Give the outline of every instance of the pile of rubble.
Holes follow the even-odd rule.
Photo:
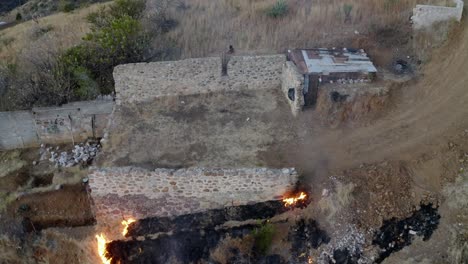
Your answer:
[[[71,151],[60,151],[60,148],[58,146],[55,148],[51,147],[47,147],[43,144],[41,145],[40,152],[41,157],[40,160],[48,160],[53,163],[54,163],[56,167],[70,167],[78,165],[89,165],[93,159],[94,159],[101,148],[101,145],[97,142],[87,142],[76,145]]]
[[[348,225],[342,229],[335,231],[332,235],[333,238],[327,246],[323,248],[321,253],[318,259],[318,263],[346,263],[350,264],[367,263],[374,263],[368,257],[362,254],[364,250],[365,240],[364,234],[360,232],[357,228],[351,225]]]

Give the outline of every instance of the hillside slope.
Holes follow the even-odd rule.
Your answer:
[[[468,68],[468,35],[467,22],[466,19],[453,35],[453,38],[447,46],[435,51],[430,62],[426,65],[419,80],[410,82],[402,86],[392,99],[393,106],[389,113],[372,125],[358,128],[338,130],[324,130],[307,144],[303,145],[304,150],[313,146],[322,150],[322,154],[332,163],[340,166],[348,166],[390,158],[399,159],[410,153],[418,152],[423,153],[431,147],[446,143],[448,136],[453,136],[468,127],[468,110],[466,106],[468,102],[468,76],[465,72]],[[303,123],[308,123],[305,119]]]

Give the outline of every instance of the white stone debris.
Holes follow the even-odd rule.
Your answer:
[[[322,190],[322,197],[328,197],[329,193],[329,190],[325,188]]]
[[[41,157],[40,160],[47,160],[47,159],[57,167],[70,167],[82,164],[83,165],[87,164],[94,159],[97,154],[101,148],[100,144],[87,142],[75,145],[73,149],[69,152],[65,151],[59,152],[59,147],[56,147],[56,151],[52,151],[53,148],[46,148],[45,145],[41,145],[40,152]]]
[[[316,262],[322,264],[329,263],[330,259],[333,263],[334,260],[333,255],[334,250],[339,249],[347,249],[351,255],[360,255],[361,258],[358,261],[358,263],[373,263],[367,259],[367,257],[362,255],[365,243],[365,238],[364,234],[359,231],[356,227],[352,226],[348,226],[343,229],[335,231],[331,237],[333,238],[328,245],[326,245]]]

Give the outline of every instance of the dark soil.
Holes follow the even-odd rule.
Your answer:
[[[56,190],[26,195],[19,198],[8,206],[7,212],[12,217],[23,220],[23,223],[27,231],[38,231],[45,228],[52,227],[68,227],[89,225],[95,222],[90,206],[90,202],[85,185],[71,185],[69,186],[64,186],[60,189]]]
[[[22,170],[16,171],[6,176],[2,177],[0,177],[0,191],[11,192],[16,191],[19,187],[24,186],[29,182],[30,176],[29,172],[25,169],[20,169]]]

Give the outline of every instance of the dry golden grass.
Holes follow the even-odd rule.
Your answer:
[[[362,34],[379,27],[401,23],[408,23],[412,9],[417,3],[424,3],[444,2],[448,0],[323,0],[288,0],[289,12],[285,17],[276,19],[268,17],[265,13],[265,9],[274,4],[276,0],[191,0],[186,2],[187,8],[179,8],[173,11],[173,15],[180,23],[178,27],[168,34],[170,38],[180,50],[181,57],[201,57],[213,55],[217,55],[232,44],[239,53],[264,53],[279,52],[289,48],[324,46],[348,46],[353,45],[348,41],[356,36],[356,31]],[[345,22],[344,4],[352,5],[351,19]]]
[[[89,31],[89,25],[86,20],[86,16],[100,7],[107,4],[96,4],[85,8],[77,10],[72,13],[58,13],[53,15],[38,19],[37,22],[31,20],[0,31],[0,62],[16,62],[19,54],[26,53],[34,53],[37,49],[58,50],[65,49],[79,43],[84,35]],[[48,32],[41,34],[40,31],[49,28]]]
[[[288,0],[289,12],[285,17],[275,19],[267,16],[264,11],[274,4],[277,0],[185,0],[186,7],[173,10],[171,15],[179,22],[178,26],[164,37],[161,45],[165,46],[169,44],[180,51],[180,57],[202,57],[216,55],[225,50],[229,45],[233,45],[239,54],[264,53],[280,52],[292,48],[324,46],[359,46],[351,40],[356,39],[356,33],[365,34],[371,30],[382,26],[408,22],[413,7],[417,4],[448,4],[452,0],[311,0]],[[32,54],[38,49],[47,49],[62,50],[79,43],[84,35],[90,30],[85,17],[105,4],[95,4],[71,13],[60,13],[39,19],[37,23],[33,21],[28,21],[7,29],[0,31],[0,62],[16,62],[18,54]],[[350,20],[345,22],[344,4],[352,6]],[[38,38],[36,32],[48,27],[52,29]]]

